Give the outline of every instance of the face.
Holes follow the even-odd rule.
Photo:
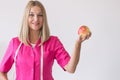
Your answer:
[[[35,6],[31,8],[28,19],[28,23],[30,30],[37,31],[38,31],[42,28],[43,24],[43,15],[40,7],[36,6]]]

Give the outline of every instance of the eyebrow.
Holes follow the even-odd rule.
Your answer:
[[[34,14],[34,12],[29,12],[29,14]],[[41,12],[37,13],[40,14],[44,14]]]

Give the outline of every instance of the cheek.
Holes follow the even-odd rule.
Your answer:
[[[32,21],[29,17],[28,19],[28,23],[29,25]]]
[[[42,25],[43,25],[44,20],[42,19],[44,18],[40,18],[40,20],[39,20]]]

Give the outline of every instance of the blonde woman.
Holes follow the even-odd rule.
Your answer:
[[[4,57],[0,64],[0,75],[1,79],[0,80],[8,80],[7,73],[11,68],[13,64],[14,63],[15,63],[16,69],[16,80],[54,80],[53,76],[52,75],[52,67],[55,59],[56,59],[58,63],[62,69],[71,73],[74,73],[79,60],[80,56],[81,43],[85,40],[89,38],[91,33],[87,35],[84,39],[80,37],[76,40],[75,45],[75,47],[71,56],[70,58],[70,56],[60,41],[57,36],[51,36],[50,33],[47,21],[46,12],[44,6],[38,1],[29,1],[25,9],[25,13],[24,14],[19,37],[12,38],[7,49]]]

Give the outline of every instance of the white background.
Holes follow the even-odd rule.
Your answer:
[[[68,72],[64,72],[56,62],[55,63],[53,69],[53,75],[55,79],[56,80],[120,80],[120,30],[119,32],[120,26],[120,0],[41,0],[41,1],[45,7],[47,12],[49,26],[50,28],[51,34],[54,35],[58,36],[64,45],[66,49],[69,52],[70,56],[73,50],[75,41],[76,40],[78,36],[77,31],[80,25],[88,25],[92,32],[92,35],[90,39],[86,41],[82,44],[81,58],[76,70],[77,71],[73,74],[69,74]],[[11,38],[17,36],[19,31],[25,6],[27,4],[28,0],[1,0],[0,3],[0,60],[1,60]],[[14,73],[12,69],[9,73],[9,80],[13,80],[13,75],[10,74]]]

